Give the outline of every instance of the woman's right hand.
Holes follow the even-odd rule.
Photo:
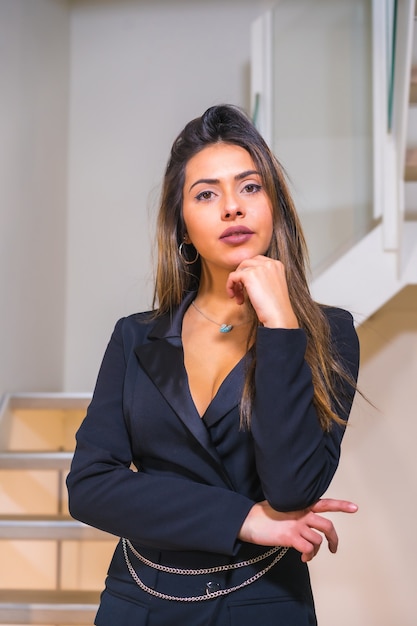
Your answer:
[[[249,512],[240,530],[239,539],[246,542],[267,546],[282,546],[296,548],[301,554],[301,560],[305,562],[310,561],[317,553],[321,545],[324,535],[328,543],[329,550],[333,553],[337,552],[338,537],[332,521],[322,516],[322,513],[331,512],[338,512],[353,513],[357,511],[357,505],[349,501],[332,499],[328,498],[320,500],[307,509],[293,512],[279,512],[272,508],[267,501],[256,503]]]

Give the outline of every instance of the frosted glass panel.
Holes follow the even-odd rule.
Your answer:
[[[372,217],[372,161],[371,0],[283,0],[273,9],[273,111],[272,148],[289,173],[295,199],[305,232],[310,252],[312,269],[316,274],[369,230]]]

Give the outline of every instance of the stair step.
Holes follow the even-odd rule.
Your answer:
[[[0,515],[0,539],[27,540],[87,540],[91,541],[104,540],[115,540],[114,536],[89,526],[81,522],[75,520],[68,516],[60,515],[16,515]]]
[[[73,456],[73,452],[67,451],[11,451],[4,452],[0,452],[0,470],[8,469],[25,470],[69,470],[71,462]]]
[[[404,175],[405,181],[409,182],[413,182],[417,181],[417,148],[407,148],[406,160],[405,171]]]
[[[417,104],[417,67],[413,67],[412,70],[411,74],[410,91],[410,95],[409,100],[410,104]]]
[[[91,394],[87,393],[37,392],[25,392],[21,393],[14,393],[5,395],[3,403],[5,407],[12,411],[19,409],[41,409],[80,410],[85,411],[91,400]]]
[[[0,590],[0,624],[31,624],[54,625],[64,624],[71,625],[92,624],[96,613],[99,600],[100,592],[84,591],[42,590]]]

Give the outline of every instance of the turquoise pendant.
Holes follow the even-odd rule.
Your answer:
[[[220,333],[228,333],[233,329],[233,325],[227,324],[222,324],[220,327]]]

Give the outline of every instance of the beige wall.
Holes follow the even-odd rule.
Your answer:
[[[416,462],[417,410],[417,286],[408,286],[360,327],[361,356],[360,387],[376,407],[374,408],[359,397],[352,414],[350,426],[344,440],[340,467],[329,490],[329,495],[351,499],[357,502],[360,508],[354,516],[335,516],[340,538],[340,550],[336,556],[329,554],[324,548],[312,564],[313,581],[321,626],[414,626],[416,617],[415,602],[417,539],[415,534],[417,467]]]

